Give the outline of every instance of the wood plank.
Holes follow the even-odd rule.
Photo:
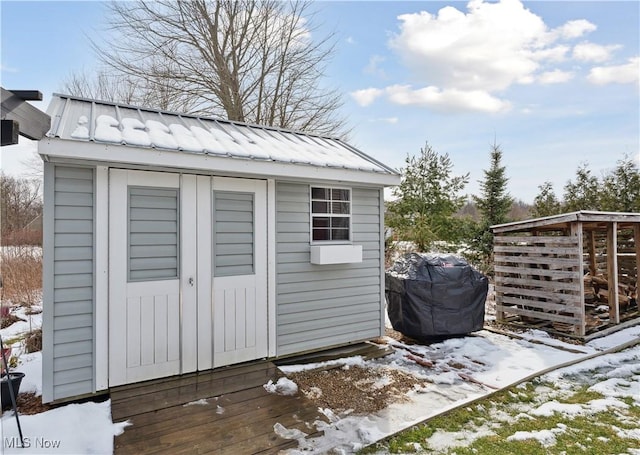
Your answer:
[[[365,342],[356,344],[338,347],[331,349],[288,357],[276,361],[277,366],[298,364],[317,363],[325,362],[342,358],[357,356],[361,356],[366,360],[382,357],[392,353],[393,349],[376,344],[372,342]]]
[[[550,311],[567,312],[574,314],[576,314],[576,306],[568,306],[563,304],[559,304],[554,302],[547,302],[536,300],[531,300],[512,297],[507,296],[503,296],[502,301],[504,307],[506,303],[507,304],[537,308]],[[547,313],[541,313],[542,315]],[[540,317],[544,319],[543,316]]]
[[[580,300],[574,307],[580,318],[580,323],[577,329],[577,335],[584,336],[586,332],[586,325],[584,303],[585,288],[584,285],[584,261],[582,260],[584,248],[583,229],[582,224],[579,220],[577,223],[571,223],[571,235],[578,240],[578,248],[581,258],[578,262],[578,277],[579,275],[578,283],[580,290],[579,294]]]
[[[576,325],[580,323],[579,318],[574,317],[541,312],[522,309],[515,307],[504,307],[500,309],[503,310],[502,311],[523,316],[527,316],[535,318],[540,319],[559,322],[563,322]]]
[[[547,281],[542,280],[513,277],[503,276],[496,274],[496,284],[526,286],[549,290],[549,291],[562,290],[579,292],[579,286],[576,280],[569,282]]]
[[[186,381],[181,378],[177,379],[173,385],[170,383],[162,384],[163,388],[150,392],[144,389],[135,389],[140,393],[124,398],[117,394],[112,394],[112,410],[113,418],[117,419],[150,411],[150,410],[166,408],[181,402],[183,403],[226,393],[230,393],[263,384],[275,377],[276,370],[271,368],[267,370],[261,370],[239,374],[235,376],[208,378],[199,378]]]
[[[204,412],[209,413],[212,407],[217,411],[218,405],[223,407],[225,416],[236,415],[232,411],[237,404],[242,409],[246,409],[247,403],[251,403],[255,400],[264,396],[265,392],[264,387],[253,387],[248,389],[213,397],[205,398],[210,404],[208,405],[191,405],[190,415],[197,416],[199,412]],[[120,421],[127,420],[132,422],[134,429],[140,429],[147,426],[153,426],[156,428],[162,428],[161,422],[168,425],[180,415],[183,406],[191,402],[187,402],[180,405],[132,416]],[[125,439],[136,440],[136,436],[132,432],[128,432]]]
[[[112,414],[120,414],[121,420],[129,420],[132,424],[120,435],[115,437],[115,454],[144,454],[157,453],[188,454],[209,453],[228,454],[251,453],[277,453],[286,448],[295,447],[297,442],[280,438],[274,431],[274,424],[279,423],[289,429],[295,428],[315,436],[321,435],[307,424],[320,419],[327,421],[319,412],[314,404],[303,395],[281,396],[267,393],[263,387],[267,376],[274,378],[280,374],[271,362],[255,362],[242,366],[148,382],[119,388],[112,396]],[[182,401],[178,400],[171,406],[166,406],[165,400],[174,390],[183,391],[188,389],[199,388],[197,395],[180,393]],[[211,390],[210,385],[221,381],[227,384],[235,384],[235,388],[241,390],[219,395],[221,389]],[[157,408],[144,413],[139,413],[140,395],[143,401],[157,404]],[[203,405],[192,403],[190,399],[202,394],[209,404]],[[246,377],[261,377],[258,384],[247,382]],[[133,415],[124,415],[123,410],[131,411]]]
[[[578,257],[579,254],[577,248],[555,247],[534,247],[530,246],[508,245],[498,245],[494,246],[494,252],[513,253],[528,253],[565,255]]]
[[[28,103],[21,96],[26,93],[34,94],[34,91],[21,91],[19,90],[14,92],[1,88],[1,103],[2,119],[16,121],[19,125],[20,134],[30,139],[38,141],[44,137],[51,125],[51,119],[49,115]]]
[[[638,296],[638,292],[640,291],[640,225],[635,223],[633,231],[633,236],[635,248],[635,263],[636,269],[635,267],[636,272],[635,281],[635,294],[637,300]]]
[[[609,296],[608,300],[609,306],[609,316],[611,321],[616,324],[620,324],[620,317],[618,293],[618,276],[617,253],[617,223],[614,221],[607,226],[607,270],[609,281]]]
[[[577,280],[581,278],[578,272],[574,271],[552,270],[532,268],[520,267],[498,266],[494,267],[495,272],[515,274],[521,275],[540,276],[549,277],[555,279],[572,279]]]
[[[233,454],[250,453],[290,442],[280,438],[274,433],[274,424],[279,423],[289,429],[295,428],[306,432],[310,431],[305,424],[305,420],[314,421],[322,418],[317,409],[310,409],[305,412],[300,412],[301,406],[297,404],[285,409],[284,408],[276,415],[271,416],[265,419],[261,417],[262,408],[232,424],[216,427],[212,433],[210,428],[202,428],[208,435],[198,445],[197,453],[228,453]],[[188,432],[182,444],[187,451],[193,446],[191,436]],[[275,401],[283,397],[274,397]],[[176,444],[176,448],[180,451],[180,446]],[[244,451],[238,448],[245,446]],[[294,415],[298,416],[298,420],[294,419]],[[268,441],[265,445],[264,438]]]
[[[262,389],[260,395],[250,400],[229,405],[225,404],[224,400],[209,399],[209,405],[194,404],[186,406],[182,404],[152,413],[154,421],[139,427],[135,416],[129,420],[134,423],[118,438],[118,442],[132,445],[149,447],[161,440],[163,435],[171,434],[173,443],[178,445],[194,436],[191,430],[205,426],[217,427],[221,430],[224,425],[228,429],[238,427],[245,423],[276,418],[289,412],[293,413],[300,408],[299,400],[292,397],[272,396]],[[224,436],[224,433],[217,434],[211,427],[207,431],[211,437]],[[185,437],[185,441],[180,441],[181,437]],[[224,410],[219,411],[218,405]]]
[[[596,245],[596,236],[595,231],[591,230],[588,234],[589,238],[589,249],[588,254],[589,266],[590,268],[589,273],[594,276],[597,275],[598,269],[597,270],[596,252],[597,254]]]
[[[130,416],[153,411],[200,399],[238,391],[250,387],[261,386],[273,377],[263,371],[258,371],[232,377],[219,378],[206,382],[176,387],[149,395],[147,394],[129,399],[121,406],[114,407],[112,402],[112,416],[114,420],[120,420],[125,416]]]
[[[559,293],[556,291],[547,291],[534,289],[518,288],[496,285],[495,290],[504,294],[512,294],[543,298],[545,298],[556,302],[559,304],[572,304],[576,305],[581,303],[581,299],[580,295],[574,294],[567,294]]]
[[[266,368],[276,371],[276,367],[272,362],[267,361],[263,362],[254,362],[226,367],[219,368],[215,370],[198,373],[192,373],[183,375],[176,377],[158,379],[132,384],[122,386],[111,389],[111,397],[112,403],[132,397],[136,397],[142,394],[150,394],[160,391],[191,384],[209,382],[215,379],[231,377],[255,371],[262,371]]]
[[[577,246],[577,241],[575,238],[567,236],[535,236],[494,236],[494,243],[517,243],[538,244],[542,244],[546,245],[550,244],[569,245]]]
[[[568,268],[578,266],[579,260],[572,258],[563,258],[544,256],[518,255],[508,255],[496,254],[494,260],[496,262],[527,264],[538,264],[564,266]]]

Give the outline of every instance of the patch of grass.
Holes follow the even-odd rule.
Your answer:
[[[549,453],[543,446],[536,441],[532,440],[525,440],[508,442],[498,436],[489,436],[478,440],[468,447],[458,448],[454,451],[450,450],[446,452],[447,454],[454,453],[461,455],[476,455],[480,454],[503,455],[525,454],[530,455],[548,455]]]
[[[563,399],[562,402],[570,404],[585,404],[593,400],[605,398],[603,397],[605,396],[598,392],[588,390],[589,386],[585,385],[574,391],[572,395]]]
[[[5,347],[10,346],[23,340],[25,335],[19,335],[13,337],[4,339],[2,340]]]
[[[531,419],[515,417],[521,413],[527,413],[549,398],[545,395],[539,396],[538,390],[546,390],[549,395],[554,395],[554,384],[532,381],[521,386],[499,392],[472,405],[450,411],[403,432],[385,442],[377,444],[360,452],[366,454],[383,452],[392,453],[415,453],[414,444],[420,444],[421,450],[427,453],[439,453],[428,446],[428,439],[438,431],[455,433],[462,430],[477,431],[479,427],[490,428],[495,434],[477,439],[465,447],[451,447],[442,453],[450,455],[476,455],[480,454],[497,455],[510,455],[518,453],[540,455],[561,453],[566,455],[581,454],[627,453],[629,448],[640,449],[640,440],[622,437],[620,430],[633,430],[640,419],[640,408],[629,398],[622,399],[629,408],[612,408],[592,415],[568,416],[558,413],[546,417],[535,416]],[[579,385],[566,396],[554,397],[559,402],[569,404],[587,404],[591,401],[603,398],[602,394],[588,390],[590,385]],[[553,431],[556,442],[546,447],[536,439],[506,440],[517,432],[539,432],[544,430]],[[502,417],[492,415],[499,410]]]

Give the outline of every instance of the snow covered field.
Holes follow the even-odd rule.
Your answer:
[[[316,428],[324,431],[324,436],[306,439],[300,431],[291,431],[279,424],[273,427],[279,435],[300,441],[298,448],[289,450],[289,454],[325,453],[331,449],[336,453],[352,453],[371,443],[440,413],[519,382],[526,378],[553,367],[573,362],[579,362],[560,371],[549,372],[547,376],[560,384],[570,375],[585,375],[599,365],[614,366],[591,384],[611,400],[630,394],[640,401],[640,344],[628,350],[623,354],[610,353],[583,361],[606,350],[640,339],[640,326],[635,326],[580,346],[564,343],[551,338],[544,332],[532,330],[519,335],[525,339],[515,339],[484,330],[471,336],[456,338],[429,345],[406,345],[391,339],[386,340],[394,347],[394,352],[384,358],[366,361],[358,357],[339,360],[347,368],[354,365],[402,370],[423,379],[425,386],[409,392],[407,401],[397,402],[377,414],[358,416],[327,409],[321,410],[330,422],[310,422],[309,434]],[[113,453],[113,437],[123,432],[127,424],[114,424],[111,419],[110,402],[70,404],[40,414],[19,416],[28,448],[20,449],[16,421],[12,411],[5,412],[0,420],[4,453]],[[21,354],[18,369],[26,374],[21,391],[32,391],[41,395],[41,353]],[[21,322],[1,331],[3,338],[14,337],[29,327]],[[548,403],[542,404],[534,412],[541,416],[558,407],[550,395]],[[295,394],[295,385],[283,381],[279,384],[264,384],[267,390],[279,387]],[[319,367],[318,364],[281,367],[284,373]],[[562,408],[563,412],[590,412],[585,407],[577,408]],[[440,444],[454,443],[455,437],[447,435]],[[411,359],[428,360],[433,366],[426,367]],[[41,320],[37,315],[32,318],[31,325],[39,325]],[[553,432],[535,437],[551,438]],[[532,436],[514,433],[513,438]],[[606,405],[594,402],[593,407]],[[640,435],[630,434],[640,440]]]

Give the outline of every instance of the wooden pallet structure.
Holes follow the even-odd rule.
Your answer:
[[[511,323],[529,327],[535,327],[573,337],[587,339],[615,328],[620,328],[640,321],[637,298],[640,263],[640,213],[624,213],[580,211],[560,215],[492,226],[494,237],[494,260],[496,303],[496,320],[500,323]]]

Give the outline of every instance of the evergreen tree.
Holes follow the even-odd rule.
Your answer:
[[[604,177],[600,192],[600,209],[604,211],[633,212],[640,212],[640,171],[636,162],[628,156],[626,154],[623,159],[619,160],[615,169],[609,174]]]
[[[569,212],[584,210],[600,210],[600,192],[598,178],[592,175],[588,165],[585,163],[578,167],[576,174],[576,182],[568,181],[564,188],[564,211]]]
[[[546,180],[542,185],[538,186],[539,192],[534,199],[534,205],[532,213],[532,216],[536,218],[549,216],[559,214],[562,212],[562,207],[560,202],[557,198],[554,191],[552,183]]]
[[[501,165],[502,153],[500,146],[494,143],[490,155],[490,168],[484,171],[484,180],[480,182],[480,195],[473,198],[481,214],[481,218],[472,241],[473,248],[483,263],[482,268],[489,270],[493,251],[493,237],[490,226],[508,221],[507,216],[513,204],[513,199],[508,192],[507,187],[506,167]]]
[[[472,196],[475,202],[482,215],[482,222],[488,226],[507,222],[507,216],[514,201],[508,192],[507,187],[508,179],[506,176],[506,167],[501,165],[502,153],[500,146],[494,143],[490,155],[491,162],[489,170],[484,170],[484,180],[480,182],[480,196]]]
[[[459,194],[468,182],[469,174],[458,176],[452,176],[453,165],[448,154],[440,155],[426,143],[419,156],[406,156],[406,166],[402,171],[402,179],[400,185],[393,190],[393,195],[398,198],[387,205],[388,218],[387,222],[400,239],[414,242],[420,251],[427,251],[435,240],[454,241],[459,240],[460,232],[456,227],[457,220],[452,216],[464,205],[465,197]]]

